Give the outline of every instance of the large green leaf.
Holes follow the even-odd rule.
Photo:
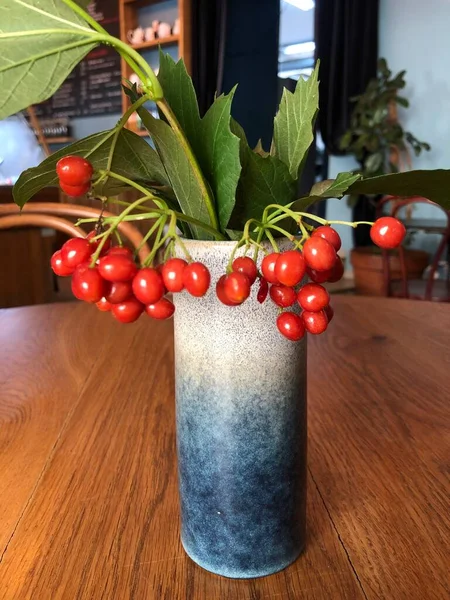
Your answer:
[[[440,205],[447,210],[450,210],[450,170],[439,169],[435,170],[419,170],[383,175],[375,177],[362,179],[349,186],[347,192],[353,194],[382,194],[398,196],[421,196],[433,201]]]
[[[15,113],[33,104],[41,102],[50,97],[60,86],[80,60],[97,45],[99,34],[86,25],[82,18],[60,0],[1,0],[0,7],[0,88],[2,92],[0,99],[0,119]]]
[[[93,165],[95,170],[106,169],[113,139],[113,130],[95,134],[76,142],[53,154],[42,162],[39,166],[26,170],[19,178],[14,187],[13,192],[15,202],[21,207],[35,194],[44,187],[57,186],[56,163],[64,156],[74,154],[88,158]],[[163,185],[168,185],[168,178],[158,155],[141,137],[124,128],[119,134],[112,159],[111,170],[118,174],[140,183],[158,182]],[[118,190],[117,184],[111,178],[108,184],[102,190],[103,195],[114,195]]]
[[[315,183],[311,190],[310,195],[299,199],[294,202],[292,206],[292,210],[302,212],[312,205],[326,198],[342,198],[347,192],[350,186],[361,178],[361,174],[356,174],[349,172],[344,172],[339,174],[335,180],[331,179]]]
[[[274,137],[273,141],[274,153],[288,166],[291,177],[296,180],[299,176],[299,171],[306,157],[308,149],[314,138],[313,130],[315,117],[318,110],[319,91],[318,86],[318,63],[307,81],[300,77],[293,94],[286,88],[284,89],[279,109],[274,122]]]
[[[165,167],[169,181],[184,214],[195,218],[208,225],[213,226],[203,197],[203,191],[192,165],[181,144],[179,139],[169,125],[163,119],[155,119],[149,112],[139,111],[144,125],[152,137],[159,155]],[[195,239],[212,239],[211,235],[206,233],[202,228],[190,225]]]

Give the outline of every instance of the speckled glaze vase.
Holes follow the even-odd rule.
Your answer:
[[[211,273],[211,288],[204,298],[193,298],[185,292],[175,295],[175,358],[177,435],[182,543],[187,554],[200,566],[216,574],[234,578],[250,578],[268,575],[283,569],[295,560],[303,549],[305,540],[306,468],[306,342],[293,343],[282,337],[276,327],[277,308],[269,298],[262,306],[256,301],[257,284],[248,300],[242,306],[226,307],[215,296],[215,283],[224,272],[235,243],[188,241],[187,246],[192,258],[206,264]]]

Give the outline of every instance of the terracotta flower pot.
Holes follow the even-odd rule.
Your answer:
[[[362,295],[379,296],[385,296],[383,272],[383,261],[380,249],[372,247],[363,247],[359,248],[354,248],[351,252],[351,262],[354,270],[355,286],[357,293]],[[429,254],[421,250],[405,249],[405,255],[406,269],[409,279],[420,279],[429,261]],[[401,267],[398,252],[392,251],[390,254],[390,270],[391,280],[401,279]]]
[[[294,561],[305,547],[306,472],[306,340],[295,343],[281,337],[276,326],[278,309],[270,299],[260,305],[256,299],[258,284],[253,285],[252,295],[242,306],[228,307],[220,303],[215,294],[215,283],[224,272],[235,243],[187,241],[186,245],[193,258],[206,264],[211,273],[212,286],[204,298],[194,298],[183,292],[175,295],[175,356],[177,437],[182,528],[181,537],[186,552],[196,563],[208,570],[227,577],[246,578],[268,575],[284,568]]]

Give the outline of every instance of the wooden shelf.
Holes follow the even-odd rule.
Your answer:
[[[158,38],[154,40],[144,42],[136,44],[130,44],[133,49],[137,50],[141,50],[170,44],[174,44],[179,42],[180,37],[177,33],[176,35],[172,35],[162,38]]]
[[[56,137],[52,138],[47,136],[46,140],[48,144],[57,144],[70,143],[74,141],[74,138],[70,137]]]

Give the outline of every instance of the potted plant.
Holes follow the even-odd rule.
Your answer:
[[[385,59],[378,60],[377,77],[370,81],[364,93],[352,99],[355,103],[351,118],[350,126],[340,140],[340,148],[354,155],[360,166],[357,172],[364,177],[369,177],[411,169],[411,150],[418,157],[423,150],[430,151],[430,145],[420,141],[411,133],[404,130],[399,121],[397,107],[409,108],[409,101],[398,93],[405,87],[405,70],[393,75]],[[355,247],[351,252],[356,288],[359,293],[370,295],[384,295],[383,260],[380,250],[372,245],[366,228],[362,227],[354,232]],[[376,211],[376,204],[382,196],[358,195],[352,194],[349,198],[355,220],[362,219],[374,219]],[[425,251],[406,249],[405,254],[408,275],[412,278],[420,278],[428,263],[429,256]],[[390,256],[391,266],[391,279],[398,279],[400,275],[400,262],[395,252]]]
[[[445,204],[450,171],[413,172],[363,179],[360,174],[342,173],[335,179],[316,184],[307,197],[295,199],[295,191],[313,134],[313,124],[318,105],[318,68],[307,81],[300,80],[294,93],[285,91],[275,121],[271,152],[249,147],[243,129],[229,116],[234,92],[218,96],[204,117],[200,118],[194,88],[183,64],[161,53],[158,77],[134,50],[106,33],[74,0],[30,0],[26,3],[4,0],[0,9],[0,83],[7,92],[0,99],[0,119],[51,95],[86,53],[102,42],[116,48],[142,80],[141,88],[124,83],[132,104],[113,129],[83,139],[47,158],[39,167],[24,172],[13,190],[19,208],[44,185],[59,185],[75,198],[87,193],[107,203],[117,202],[115,195],[125,188],[139,191],[138,200],[123,204],[119,215],[102,219],[88,239],[69,240],[51,259],[54,272],[71,278],[74,295],[114,315],[120,322],[135,322],[144,312],[156,319],[174,317],[177,433],[182,524],[180,537],[187,552],[197,563],[213,572],[232,577],[251,577],[269,574],[288,566],[301,552],[305,544],[306,456],[306,333],[319,334],[326,329],[333,316],[328,294],[319,282],[339,279],[343,269],[336,253],[341,241],[329,222],[307,213],[308,206],[325,198],[341,198],[347,193],[421,193]],[[141,264],[116,239],[118,222],[150,219],[148,237],[156,236],[151,252]],[[374,241],[384,247],[398,246],[405,232],[401,222],[388,218],[375,223],[371,230]],[[124,126],[136,111],[153,140],[156,150]],[[149,99],[157,103],[161,119],[155,119],[144,107]],[[161,251],[164,265],[154,262]]]

